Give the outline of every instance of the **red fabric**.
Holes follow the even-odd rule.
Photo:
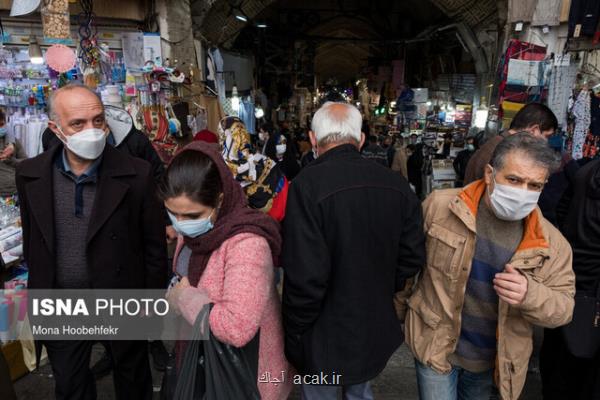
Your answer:
[[[195,141],[203,141],[209,143],[218,143],[218,138],[216,134],[209,130],[205,129],[196,133],[193,139]]]
[[[287,202],[288,193],[289,185],[289,181],[284,177],[285,182],[283,187],[281,191],[277,194],[273,200],[272,206],[267,214],[279,222],[282,222],[285,217],[285,213]]]
[[[235,181],[230,171],[225,163],[217,145],[197,141],[188,145],[181,151],[197,151],[209,156],[218,168],[223,188],[223,201],[218,210],[217,219],[212,230],[196,238],[185,237],[184,242],[192,251],[189,266],[188,278],[191,285],[196,286],[213,252],[218,248],[228,239],[241,233],[253,233],[266,239],[270,247],[274,261],[278,258],[281,248],[280,226],[274,219],[261,212],[248,208],[246,197],[239,183]]]

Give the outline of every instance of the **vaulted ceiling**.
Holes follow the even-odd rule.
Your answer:
[[[496,0],[392,0],[388,1],[370,0],[323,0],[319,1],[305,0],[243,0],[192,0],[192,13],[196,35],[216,44],[230,43],[247,23],[237,20],[231,12],[232,5],[237,6],[252,20],[260,16],[263,11],[274,3],[284,3],[286,8],[304,10],[313,9],[317,10],[322,9],[353,10],[362,12],[379,8],[382,11],[399,8],[411,11],[408,17],[413,18],[423,18],[440,11],[455,22],[464,22],[474,29],[478,26],[498,18],[498,3],[503,3]]]
[[[263,59],[259,65],[267,66],[274,65],[280,67],[285,64],[281,58],[304,60],[308,57],[313,57],[314,70],[319,77],[337,76],[342,80],[354,77],[365,67],[369,58],[385,57],[390,48],[399,49],[397,45],[429,37],[430,45],[418,45],[424,60],[431,45],[453,42],[450,46],[460,46],[454,32],[439,33],[431,40],[432,34],[437,28],[458,22],[464,23],[474,31],[499,21],[499,4],[506,0],[253,0],[192,0],[192,11],[195,36],[212,45],[228,48],[250,51]],[[243,22],[235,18],[235,10],[243,12],[249,21]],[[270,28],[261,31],[255,27],[258,22],[267,24]],[[296,48],[299,42],[304,43],[304,53]],[[262,55],[257,55],[259,48],[265,49]],[[295,68],[296,72],[307,68]]]

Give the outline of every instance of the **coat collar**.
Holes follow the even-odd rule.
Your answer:
[[[62,144],[53,147],[35,158],[22,163],[19,174],[27,180],[26,187],[28,207],[42,234],[47,247],[53,254],[55,244],[53,186],[53,179],[54,159],[63,149]],[[102,155],[102,161],[98,174],[97,190],[86,239],[89,242],[119,205],[129,189],[129,185],[118,178],[137,174],[131,158],[108,145]]]
[[[451,211],[459,217],[471,231],[476,232],[476,218],[480,200],[485,193],[487,187],[483,179],[469,185],[462,190],[450,205]],[[547,238],[548,233],[542,223],[542,217],[539,208],[536,208],[530,215],[525,218],[523,238],[517,250],[517,252],[538,249],[549,249],[549,244]]]
[[[351,144],[343,144],[332,148],[321,155],[318,156],[316,160],[311,163],[311,165],[319,164],[331,159],[335,159],[349,155],[353,155],[360,156],[359,152],[355,145]]]
[[[53,162],[59,151],[64,151],[64,147],[62,143],[51,147],[46,151],[42,153],[30,162],[23,164],[19,174],[28,178],[47,178],[51,177],[52,173]],[[101,156],[103,160],[100,173],[112,176],[120,176],[135,175],[136,171],[132,164],[130,159],[120,152],[120,151],[107,144]]]

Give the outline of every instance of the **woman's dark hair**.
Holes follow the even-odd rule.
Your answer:
[[[210,157],[201,152],[192,150],[186,150],[177,155],[171,162],[158,186],[158,195],[164,201],[178,196],[185,195],[193,201],[213,208],[217,207],[219,201],[219,197],[222,192],[222,183],[218,169],[216,165]]]

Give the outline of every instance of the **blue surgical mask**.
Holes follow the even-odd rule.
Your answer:
[[[472,151],[474,151],[475,150],[475,146],[472,144],[467,144],[467,150]]]
[[[5,137],[8,131],[7,127],[5,125],[4,127],[0,127],[0,137]]]
[[[195,238],[204,234],[211,230],[214,226],[211,220],[212,214],[207,218],[206,218],[178,221],[172,213],[168,212],[169,217],[172,223],[173,228],[180,234],[191,238]]]

